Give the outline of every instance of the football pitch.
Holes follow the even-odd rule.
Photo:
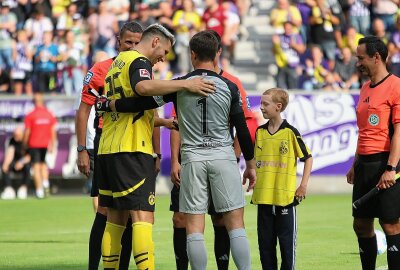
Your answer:
[[[38,200],[31,198],[27,200],[0,201],[0,269],[27,270],[77,270],[87,269],[88,239],[91,226],[94,216],[90,198],[85,196],[63,196],[59,195],[42,200]],[[352,229],[351,204],[350,194],[344,195],[311,195],[297,207],[298,215],[297,270],[314,270],[361,269],[359,261],[357,241]],[[169,196],[158,196],[156,203],[156,218],[153,237],[155,244],[156,269],[175,270],[175,262],[172,241],[172,214],[169,210]],[[256,219],[256,207],[248,204],[245,209],[245,219],[247,232],[251,247],[252,269],[261,270],[258,253]],[[217,269],[214,261],[213,248],[213,232],[210,220],[207,216],[206,232],[206,242],[208,253],[208,269]],[[386,269],[386,253],[378,256],[377,269]],[[130,269],[136,269],[132,258]],[[236,269],[231,258],[230,269]]]

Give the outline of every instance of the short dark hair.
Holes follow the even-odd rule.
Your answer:
[[[170,32],[163,26],[157,23],[156,23],[149,26],[143,31],[142,40],[147,38],[148,37],[157,35],[160,36],[160,35],[167,39],[171,42],[172,45],[174,45],[175,41],[174,35]]]
[[[215,59],[218,49],[218,41],[214,34],[213,34],[209,31],[201,31],[193,36],[190,41],[189,44],[190,50],[194,52],[196,54],[200,61],[212,61]]]
[[[381,56],[382,62],[386,62],[386,59],[388,55],[388,51],[387,47],[381,39],[375,36],[366,36],[368,37],[361,38],[359,41],[358,45],[365,44],[366,48],[366,52],[369,57],[373,57],[377,52]]]
[[[131,21],[124,23],[119,32],[119,37],[120,37],[127,31],[134,33],[143,33],[143,31],[142,27],[138,22],[134,21]]]
[[[222,46],[221,36],[214,30],[204,30],[208,32],[209,32],[215,36],[218,42],[218,50],[220,50]]]

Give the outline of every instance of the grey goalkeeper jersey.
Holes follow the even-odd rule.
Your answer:
[[[194,161],[200,161],[224,159],[237,161],[233,149],[233,142],[230,123],[230,116],[239,113],[243,113],[239,91],[236,85],[212,71],[206,70],[198,69],[181,78],[189,80],[202,75],[206,80],[210,80],[214,82],[216,86],[216,92],[206,97],[193,94],[187,91],[182,91],[175,94],[176,99],[175,101],[177,112],[181,141],[181,150],[182,164]]]

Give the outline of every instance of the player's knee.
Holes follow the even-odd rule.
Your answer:
[[[353,225],[353,229],[358,237],[363,238],[368,238],[373,237],[374,233],[373,220],[371,222],[368,218],[368,220],[354,220]]]
[[[386,235],[395,235],[400,233],[400,224],[399,219],[389,220],[384,220],[380,219],[379,222],[382,228]]]
[[[185,215],[183,213],[179,212],[174,212],[172,219],[173,223],[173,226],[176,228],[185,228],[186,224],[185,223]]]
[[[211,215],[211,218],[214,226],[216,226],[220,227],[224,226],[224,224],[223,215],[221,214],[217,214],[215,215]]]
[[[97,208],[97,212],[105,216],[107,216],[107,207],[105,207],[98,205]]]

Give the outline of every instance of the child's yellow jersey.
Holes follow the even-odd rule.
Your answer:
[[[257,129],[255,144],[255,152],[257,180],[253,193],[252,200],[252,204],[265,204],[285,206],[293,202],[296,189],[296,181],[297,161],[298,157],[302,162],[311,156],[310,151],[304,143],[300,134],[297,129],[289,125],[285,119],[275,134],[270,134],[268,130],[268,122]]]

